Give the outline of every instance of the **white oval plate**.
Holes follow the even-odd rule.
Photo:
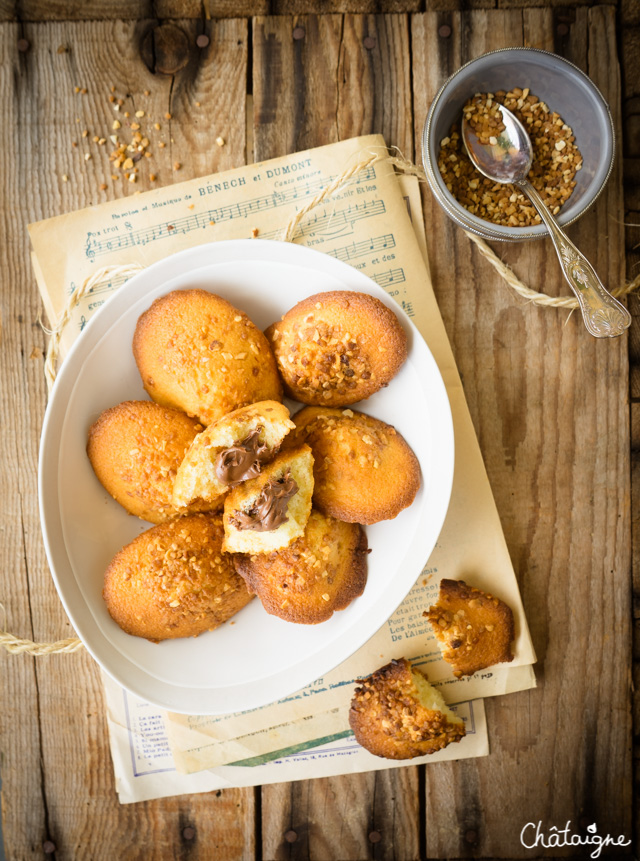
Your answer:
[[[388,619],[412,587],[434,547],[448,507],[453,474],[454,448],[452,420],[445,387],[432,355],[412,322],[378,285],[346,263],[304,247],[268,240],[233,240],[200,246],[168,257],[127,281],[96,313],[70,351],[57,378],[45,416],[39,462],[40,515],[48,560],[62,603],[85,647],[113,679],[146,701],[173,711],[190,714],[222,714],[260,707],[296,691],[330,671],[366,642]],[[88,428],[103,410],[125,400],[147,399],[131,351],[132,338],[138,317],[158,297],[176,289],[196,287],[217,293],[248,314],[258,327],[265,328],[304,297],[326,290],[355,290],[377,296],[396,312],[409,336],[409,358],[390,385],[356,407],[397,427],[417,455],[422,471],[422,487],[413,504],[395,519],[368,527],[368,580],[364,595],[326,622],[315,626],[290,624],[267,614],[257,598],[221,628],[194,638],[153,643],[125,634],[108,615],[101,593],[105,569],[116,552],[151,525],[127,514],[98,483],[85,452]]]

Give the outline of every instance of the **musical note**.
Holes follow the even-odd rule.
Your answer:
[[[390,269],[385,272],[374,274],[370,276],[380,286],[384,288],[388,287],[388,286],[406,281],[404,270],[401,268]]]
[[[345,246],[332,250],[328,250],[326,253],[344,262],[348,262],[373,252],[395,247],[395,239],[392,233],[376,237],[371,239]]]

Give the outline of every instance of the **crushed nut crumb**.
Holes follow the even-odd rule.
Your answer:
[[[481,142],[496,144],[504,126],[498,105],[502,104],[516,115],[525,127],[531,139],[534,157],[528,178],[541,195],[550,210],[557,213],[570,196],[576,184],[575,173],[582,168],[582,156],[576,145],[572,129],[554,112],[527,89],[515,88],[507,92],[477,94],[465,104],[462,110]],[[499,184],[479,174],[468,159],[461,137],[459,126],[454,123],[449,135],[442,139],[438,161],[440,173],[452,195],[472,214],[494,223],[513,227],[530,226],[541,222],[540,216],[520,189],[510,184]]]

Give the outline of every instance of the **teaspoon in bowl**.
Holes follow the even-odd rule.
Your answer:
[[[527,179],[533,159],[532,145],[526,129],[513,113],[501,105],[497,105],[502,115],[504,130],[495,133],[495,143],[482,144],[471,125],[463,115],[462,136],[466,150],[472,163],[483,175],[496,182],[503,184],[510,183],[522,189],[536,209],[547,228],[557,253],[563,273],[577,298],[586,328],[593,336],[603,338],[620,336],[630,325],[632,319],[627,309],[606,290],[590,263],[564,233],[536,190]]]

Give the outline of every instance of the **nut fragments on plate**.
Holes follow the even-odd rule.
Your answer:
[[[151,401],[127,401],[104,411],[90,428],[88,435],[87,454],[97,477],[105,488],[128,512],[152,523],[160,523],[178,514],[193,511],[210,510],[214,505],[195,500],[192,506],[173,505],[172,496],[174,478],[189,446],[202,428],[198,421],[177,410],[161,406]]]
[[[273,553],[248,555],[235,554],[236,569],[244,579],[250,592],[257,594],[267,612],[290,622],[305,624],[315,624],[326,621],[336,611],[344,609],[365,590],[367,575],[367,539],[364,531],[359,525],[341,522],[312,509],[303,535],[287,547]]]
[[[407,358],[407,336],[395,314],[378,299],[367,294],[349,291],[331,291],[310,296],[297,304],[282,317],[281,321],[271,325],[265,332],[272,346],[287,395],[296,400],[309,405],[346,406],[368,397],[390,382]]]
[[[423,613],[432,625],[444,659],[452,666],[456,678],[469,675],[492,665],[513,660],[511,645],[515,635],[513,611],[503,601],[460,580],[443,579],[440,584],[439,602]]]
[[[221,514],[196,514],[177,518],[147,530],[118,552],[106,570],[103,594],[110,615],[126,633],[156,641],[197,635],[216,628],[242,609],[251,599],[243,580],[236,572],[231,558],[222,552],[223,527]]]
[[[420,467],[417,458],[402,436],[392,426],[370,416],[347,409],[337,409],[310,406],[304,408],[294,416],[296,428],[285,440],[285,447],[305,442],[311,447],[314,458],[314,486],[313,503],[318,509],[340,520],[365,524],[371,524],[394,518],[412,503],[420,486]]]
[[[196,500],[221,501],[224,494],[232,487],[247,479],[256,477],[265,465],[275,457],[284,438],[294,426],[284,405],[274,401],[261,401],[231,412],[216,421],[195,437],[178,470],[173,489],[173,501],[175,505],[187,505]]]
[[[266,338],[243,311],[237,309],[221,297],[200,289],[174,291],[156,300],[138,319],[133,342],[133,353],[146,390],[155,402],[181,409],[208,425],[235,409],[260,400],[282,400],[282,388],[277,372],[275,360]]]
[[[225,536],[223,547],[224,551],[253,554],[268,553],[286,546],[303,534],[310,514],[313,488],[313,456],[309,446],[303,445],[295,449],[282,452],[255,478],[247,480],[229,492],[225,497],[224,510],[224,522]]]
[[[349,723],[359,744],[374,755],[395,760],[403,760],[437,752],[451,743],[460,741],[465,735],[464,721],[448,708],[440,692],[430,685],[423,673],[403,657],[378,669],[370,676],[360,681],[361,686],[356,688],[349,713]]]

